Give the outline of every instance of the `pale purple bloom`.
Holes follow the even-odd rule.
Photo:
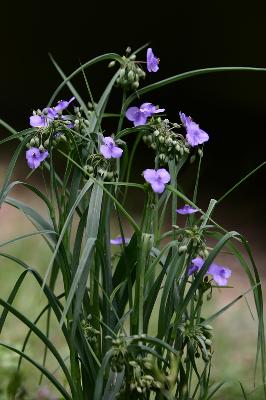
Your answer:
[[[184,113],[180,112],[179,115],[182,122],[186,130],[186,138],[188,143],[193,147],[203,143],[209,140],[209,136],[206,132],[199,128],[199,125],[195,123],[192,119],[184,114]]]
[[[103,139],[103,143],[105,143],[100,146],[100,151],[103,156],[107,159],[114,158],[119,158],[122,156],[123,150],[117,146],[116,147],[115,142],[112,137],[104,137]]]
[[[58,113],[60,111],[62,111],[68,107],[70,103],[74,101],[75,99],[74,95],[69,101],[62,100],[58,102],[57,106],[54,107],[54,110]]]
[[[170,175],[164,168],[156,170],[154,169],[148,169],[144,170],[143,174],[146,181],[151,184],[152,190],[156,193],[161,193],[165,190],[165,186],[170,180]]]
[[[160,113],[165,111],[165,109],[160,109],[151,103],[144,103],[139,107],[141,108],[135,107],[130,107],[126,112],[126,116],[128,120],[133,122],[134,126],[145,125],[147,121],[147,118],[152,116],[154,114]]]
[[[159,58],[156,57],[153,52],[151,48],[148,48],[147,51],[147,68],[148,72],[157,72],[159,69],[159,65],[158,67],[159,62]]]
[[[176,212],[179,214],[183,215],[192,214],[198,212],[198,210],[189,205],[184,205],[182,208],[178,209],[176,209]]]
[[[206,274],[212,275],[213,279],[218,285],[219,286],[225,286],[227,285],[227,281],[230,277],[232,273],[230,269],[223,266],[217,265],[219,264],[212,263],[209,267],[209,268]],[[205,261],[200,257],[197,257],[192,260],[192,264],[190,266],[188,270],[188,275],[192,275],[194,273],[199,271],[202,267]]]
[[[30,118],[30,125],[33,127],[47,127],[54,119],[59,117],[58,113],[62,111],[67,108],[70,103],[76,98],[72,97],[69,101],[62,100],[58,102],[57,106],[43,109],[41,115],[32,115]],[[65,116],[61,116],[62,119],[67,119],[67,117]]]
[[[128,238],[124,237],[124,241],[123,238],[121,236],[117,236],[116,238],[110,240],[110,244],[115,245],[128,244],[130,240],[130,238]]]
[[[213,280],[217,283],[218,286],[225,286],[227,285],[227,281],[230,277],[232,273],[232,272],[230,269],[219,265],[214,263],[209,267],[208,274],[210,274],[213,276]]]
[[[48,156],[49,154],[47,150],[46,150],[42,152],[39,148],[33,147],[26,151],[26,157],[29,168],[34,169],[38,168],[40,166],[41,162],[45,160]]]
[[[189,268],[188,271],[188,275],[192,275],[194,273],[199,271],[203,265],[204,264],[204,260],[201,257],[197,257],[191,260],[192,263]]]
[[[40,387],[38,390],[36,400],[57,400],[58,398],[54,396],[48,388],[44,386],[45,387]]]

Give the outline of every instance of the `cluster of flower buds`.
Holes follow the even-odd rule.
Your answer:
[[[121,372],[123,369],[126,362],[126,357],[128,344],[124,336],[122,335],[121,335],[115,339],[112,339],[112,355],[110,363],[111,369],[116,372]],[[108,335],[107,338],[109,338]]]
[[[175,159],[177,161],[185,155],[190,153],[189,145],[182,134],[176,133],[174,129],[180,126],[177,124],[171,124],[167,118],[163,120],[159,117],[153,117],[149,123],[154,130],[149,134],[145,134],[143,137],[143,141],[150,147],[156,151],[160,165],[165,165],[171,160]]]
[[[131,50],[128,46],[126,53],[127,53],[127,56],[122,57],[121,65],[119,71],[119,76],[117,79],[117,84],[127,90],[134,90],[138,89],[139,85],[139,80],[143,78],[145,78],[146,74],[136,61],[136,54],[131,54],[130,56]],[[114,65],[112,61],[109,65],[110,66]]]
[[[113,164],[112,160],[108,159],[107,159],[100,154],[93,154],[88,157],[87,163],[84,167],[84,171],[86,172],[86,176],[93,177],[93,178],[100,177],[104,180],[111,181],[115,180],[118,176]]]
[[[209,253],[207,247],[203,232],[198,225],[194,225],[188,228],[181,228],[175,225],[172,227],[175,228],[178,235],[178,239],[180,243],[179,249],[179,253],[181,254],[187,251],[188,247],[188,246],[192,246],[192,258],[199,256],[205,258],[207,257]]]
[[[82,320],[82,329],[87,340],[92,343],[96,343],[101,332],[93,327],[89,321]]]
[[[193,353],[196,358],[202,358],[205,362],[209,362],[212,356],[211,350],[212,342],[211,337],[212,339],[212,330],[213,328],[209,325],[194,325],[191,321],[187,320],[183,325],[179,327],[182,333],[183,337],[183,341],[184,349],[186,346],[188,350]],[[203,319],[200,320],[203,321]]]
[[[140,395],[142,394],[145,398],[148,393],[152,391],[157,391],[161,389],[162,387],[162,383],[155,379],[151,374],[147,373],[146,372],[142,365],[142,362],[134,361],[130,361],[129,364],[132,368],[132,376],[130,382],[130,389],[132,392],[135,391]]]

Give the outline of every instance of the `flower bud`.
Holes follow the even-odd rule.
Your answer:
[[[115,66],[116,61],[115,60],[111,61],[108,65],[108,68],[111,68]]]
[[[139,82],[136,81],[132,83],[132,88],[134,89],[138,89],[139,85]]]
[[[41,152],[45,151],[45,149],[43,145],[41,145],[40,144],[39,149]]]
[[[189,162],[190,160],[190,164],[194,163],[196,158],[196,157],[197,156],[193,155],[191,156]]]
[[[134,82],[135,79],[135,75],[133,71],[131,69],[128,73],[128,81],[130,82]]]
[[[122,79],[125,75],[125,70],[126,69],[122,68],[120,70],[120,79]]]
[[[179,152],[180,150],[180,145],[177,143],[175,147],[176,151]]]
[[[211,347],[212,343],[213,342],[209,339],[207,339],[206,338],[205,343],[208,347]]]
[[[204,329],[209,330],[213,330],[213,327],[210,325],[204,325]]]
[[[158,130],[155,130],[153,133],[155,137],[159,136],[159,134],[160,134]]]
[[[187,251],[187,246],[185,245],[181,245],[183,246],[180,246],[178,250],[179,254],[181,254]]]
[[[158,138],[159,141],[162,145],[165,141],[165,140],[163,136],[161,134]]]
[[[131,48],[129,45],[126,49],[126,53],[129,54],[131,53]]]
[[[136,57],[136,56],[137,55],[133,54],[128,58],[132,61],[135,61]]]
[[[38,137],[36,137],[34,138],[35,144],[38,148],[40,142]]]
[[[30,146],[34,147],[35,145],[35,138],[33,138],[31,139],[29,145],[30,143]]]
[[[202,149],[198,148],[198,153],[201,158],[203,156],[203,152]]]
[[[47,139],[44,143],[44,145],[47,149],[49,145],[49,139]]]
[[[153,143],[152,142],[151,147],[153,150],[156,150],[156,145],[157,144]]]

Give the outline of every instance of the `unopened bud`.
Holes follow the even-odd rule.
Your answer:
[[[120,79],[122,79],[124,77],[125,73],[125,69],[123,68],[121,68],[120,71]]]
[[[190,164],[194,163],[196,159],[196,157],[197,156],[193,155],[191,156],[189,162],[190,160]]]
[[[108,64],[108,68],[111,68],[115,66],[116,61],[112,60],[114,61],[112,61]]]
[[[131,48],[129,45],[126,49],[126,53],[129,54],[131,53]]]
[[[187,246],[185,245],[181,245],[183,246],[180,246],[178,250],[179,252],[179,254],[181,254],[187,251]]]
[[[159,141],[162,145],[165,141],[165,140],[163,136],[161,134],[158,138]]]
[[[132,83],[132,88],[134,89],[138,89],[139,85],[139,82],[136,81]]]
[[[128,81],[130,82],[134,82],[135,79],[135,75],[133,71],[131,69],[128,73]]]
[[[39,149],[41,152],[45,151],[45,149],[43,145],[41,145],[40,144]]]
[[[128,58],[132,61],[135,61],[136,57],[136,56],[137,55],[133,54]]]
[[[198,148],[198,153],[201,158],[203,156],[203,152],[202,149]]]

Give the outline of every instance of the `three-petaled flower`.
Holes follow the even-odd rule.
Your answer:
[[[194,147],[205,142],[209,140],[209,135],[199,127],[199,125],[195,123],[192,119],[184,114],[184,113],[180,112],[179,114],[181,121],[183,124],[186,130],[186,138],[188,143],[193,147]]]
[[[159,69],[159,65],[158,67],[159,62],[159,58],[156,57],[153,52],[151,48],[148,48],[147,51],[147,68],[148,72],[157,72]]]
[[[110,244],[115,245],[117,245],[128,244],[130,240],[130,238],[128,238],[124,237],[124,238],[120,236],[115,237],[117,238],[111,239],[110,240]]]
[[[30,118],[30,125],[33,127],[46,127],[57,118],[58,118],[60,113],[68,107],[71,102],[76,98],[72,97],[69,101],[63,100],[59,101],[57,105],[54,107],[46,108],[42,110],[41,115],[32,115]],[[68,117],[64,116],[61,116],[62,119],[66,119]]]
[[[178,209],[176,209],[176,212],[179,214],[183,215],[192,214],[198,212],[198,210],[189,205],[184,205],[182,208]]]
[[[104,137],[103,139],[103,143],[100,147],[100,151],[103,156],[107,159],[114,158],[119,158],[122,156],[123,150],[117,146],[116,146],[115,142],[113,138],[109,136],[110,137]]]
[[[218,286],[226,286],[227,282],[230,277],[232,273],[232,272],[229,268],[216,264],[217,263],[212,263],[209,267],[207,271],[207,274],[212,275],[213,280],[217,283]],[[189,266],[188,271],[188,275],[192,275],[194,273],[199,271],[202,267],[205,261],[205,260],[200,257],[195,257],[197,258],[192,259],[192,264]]]
[[[43,151],[42,152],[39,148],[33,147],[26,151],[26,157],[29,168],[34,169],[38,168],[40,166],[41,162],[45,160],[48,156],[49,154],[47,150]]]
[[[156,107],[156,106],[151,103],[144,103],[139,107],[141,108],[135,107],[130,107],[126,112],[126,118],[134,123],[134,126],[145,125],[147,121],[147,118],[150,117],[155,114],[160,113],[165,111],[165,109],[161,109]]]
[[[145,180],[151,185],[152,189],[155,193],[161,193],[165,190],[165,185],[169,182],[171,178],[169,173],[164,168],[156,170],[154,169],[147,169],[143,171],[143,175]]]

